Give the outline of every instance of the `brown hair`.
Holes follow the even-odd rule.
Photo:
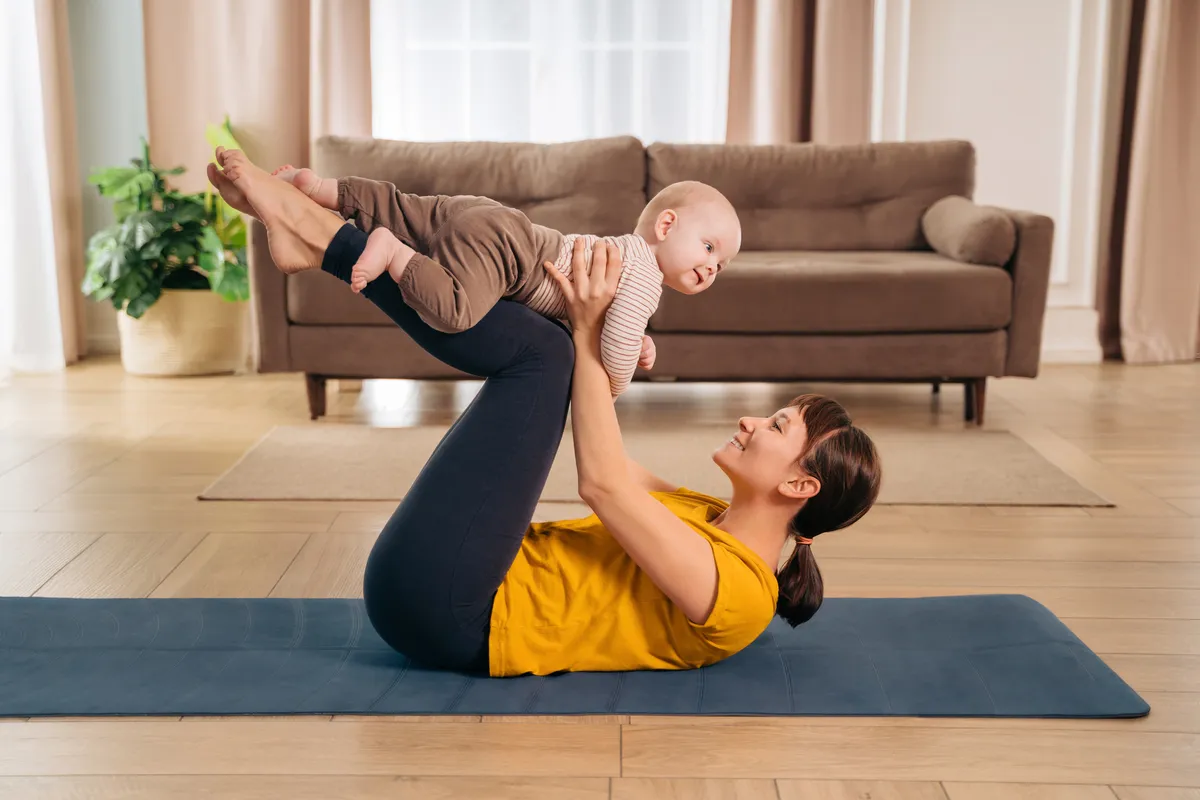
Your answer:
[[[878,495],[882,469],[877,451],[868,435],[853,424],[845,409],[836,401],[820,395],[806,394],[796,398],[787,405],[798,409],[806,426],[807,442],[797,461],[798,466],[821,483],[819,492],[808,499],[789,522],[789,532],[794,537],[814,538],[823,533],[847,527],[861,518],[873,505]],[[797,543],[793,554],[778,572],[779,596],[776,613],[794,627],[810,619],[820,607],[823,599],[823,583],[821,574],[809,545]]]

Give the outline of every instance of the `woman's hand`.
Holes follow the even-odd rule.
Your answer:
[[[621,254],[615,244],[599,238],[592,249],[589,263],[587,245],[582,238],[575,241],[572,258],[572,279],[565,278],[549,261],[544,265],[551,279],[556,281],[565,298],[568,316],[575,331],[597,331],[602,328],[605,314],[615,296],[622,268]]]

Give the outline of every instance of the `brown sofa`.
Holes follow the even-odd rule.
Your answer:
[[[954,141],[835,146],[643,145],[635,138],[623,137],[554,145],[485,143],[413,143],[329,137],[317,142],[314,167],[321,175],[355,175],[386,180],[413,194],[484,194],[520,209],[536,222],[568,232],[630,233],[646,198],[674,180],[699,179],[723,190],[738,210],[743,226],[743,251],[708,292],[688,298],[667,290],[648,328],[657,345],[657,366],[637,377],[689,381],[898,381],[965,384],[965,418],[982,423],[987,376],[1036,376],[1049,278],[1053,222],[1033,213],[984,208],[971,203],[976,153],[970,143]],[[261,224],[252,225],[250,261],[259,340],[259,370],[305,372],[313,419],[324,413],[326,378],[454,379],[467,377],[427,355],[370,303],[319,271],[285,277],[272,266]],[[998,266],[962,261],[975,253]]]

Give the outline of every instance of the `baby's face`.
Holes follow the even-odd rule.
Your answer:
[[[667,286],[683,294],[696,294],[708,289],[739,249],[741,241],[740,224],[733,210],[716,203],[709,203],[674,211],[663,211],[655,227],[657,260]]]

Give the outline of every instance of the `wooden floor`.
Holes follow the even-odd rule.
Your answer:
[[[1107,366],[1048,367],[1037,381],[991,381],[987,428],[1011,430],[1086,486],[1117,503],[1113,509],[879,507],[854,528],[824,538],[815,546],[830,596],[893,596],[1014,591],[1045,603],[1151,703],[1151,716],[1131,721],[809,718],[787,720],[612,717],[583,719],[233,718],[0,721],[0,798],[523,798],[731,798],[919,800],[1200,800],[1200,365],[1138,368]],[[357,596],[367,548],[392,507],[379,503],[200,503],[193,498],[274,424],[307,424],[305,390],[300,376],[253,376],[179,380],[132,379],[114,361],[95,361],[54,376],[25,376],[0,389],[0,596]],[[808,386],[637,385],[619,404],[623,425],[684,425],[768,413]],[[330,393],[330,420],[380,425],[447,422],[468,402],[478,384],[413,384],[398,382]],[[961,428],[961,387],[944,387],[938,407],[927,386],[816,386],[835,395],[863,422],[947,429]]]

